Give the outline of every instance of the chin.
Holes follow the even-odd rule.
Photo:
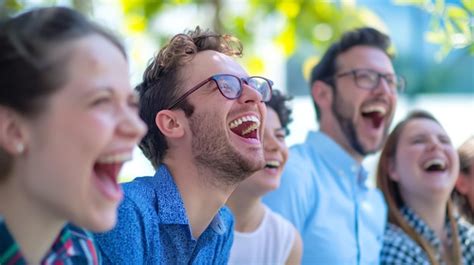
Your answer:
[[[105,232],[112,229],[115,225],[117,220],[117,210],[113,209],[115,210],[112,212],[108,211],[107,213],[103,212],[99,214],[95,214],[95,216],[87,218],[88,219],[81,222],[73,223],[85,229],[89,230],[93,232]]]

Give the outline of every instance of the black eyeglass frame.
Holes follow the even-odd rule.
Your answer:
[[[403,76],[389,73],[385,74],[370,69],[358,68],[360,69],[355,69],[345,72],[337,74],[332,77],[327,79],[328,81],[335,78],[343,77],[348,75],[352,75],[353,80],[357,87],[367,90],[373,90],[379,86],[382,78],[384,78],[386,82],[390,87],[392,92],[396,92],[400,93],[405,91],[406,85],[406,80]],[[367,72],[371,73],[376,74],[377,78],[374,84],[370,87],[360,85],[357,74],[361,71]],[[390,81],[389,77],[394,77],[396,81],[395,90],[390,86],[391,81]]]
[[[231,74],[216,74],[204,80],[196,85],[190,89],[176,100],[168,109],[171,110],[177,106],[187,97],[209,82],[214,81],[220,93],[226,98],[230,100],[238,99],[242,95],[243,87],[242,82],[256,90],[262,97],[262,102],[266,102],[270,101],[272,93],[273,85],[273,81],[267,78],[260,76],[241,77]],[[218,79],[224,76],[230,76],[236,78],[239,82],[240,88],[238,92],[235,97],[226,96],[219,84]],[[253,78],[257,78],[262,79],[268,83],[269,87],[268,96],[265,100],[263,93],[262,95],[256,88],[249,84],[249,80]]]

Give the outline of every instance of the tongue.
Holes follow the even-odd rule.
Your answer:
[[[117,177],[121,167],[121,163],[105,164],[97,164],[97,162],[94,166],[95,173],[96,173],[100,188],[104,193],[106,195],[110,198],[116,200],[121,198],[122,194],[121,189],[117,182]]]
[[[248,129],[248,128],[256,123],[252,122],[243,122],[243,123],[234,128],[231,129],[231,131],[240,136],[244,138],[257,138],[257,130],[253,130],[249,132],[245,133]]]
[[[115,182],[119,172],[121,168],[121,163],[110,163],[104,164],[96,163],[94,166],[94,170],[96,171],[99,176],[104,176],[104,175],[108,177]]]
[[[368,113],[363,113],[363,115],[366,119],[367,118],[371,119],[373,127],[377,129],[379,128],[384,118],[384,116],[379,112],[372,112]]]

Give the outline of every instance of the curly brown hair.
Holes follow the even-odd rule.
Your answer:
[[[159,111],[169,108],[169,104],[179,98],[184,92],[182,86],[183,81],[181,69],[194,58],[197,53],[208,50],[216,51],[232,57],[242,57],[243,46],[237,38],[230,35],[221,35],[208,30],[202,30],[198,27],[194,28],[196,29],[175,35],[158,53],[151,61],[144,73],[142,82],[134,88],[138,91],[140,98],[140,116],[148,126],[149,130],[139,145],[144,154],[156,169],[162,161],[168,148],[168,145],[165,137],[157,127],[155,123],[155,117]],[[188,117],[192,115],[194,108],[186,99],[178,105],[185,113]]]

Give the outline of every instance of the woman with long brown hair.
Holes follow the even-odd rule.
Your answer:
[[[389,222],[386,229],[381,254],[381,264],[429,264],[436,265],[447,264],[451,265],[468,264],[474,264],[474,230],[468,223],[454,216],[450,195],[454,187],[459,169],[459,159],[449,137],[438,121],[429,113],[422,111],[414,111],[398,124],[388,138],[380,157],[377,172],[377,186],[382,190],[389,209]]]

